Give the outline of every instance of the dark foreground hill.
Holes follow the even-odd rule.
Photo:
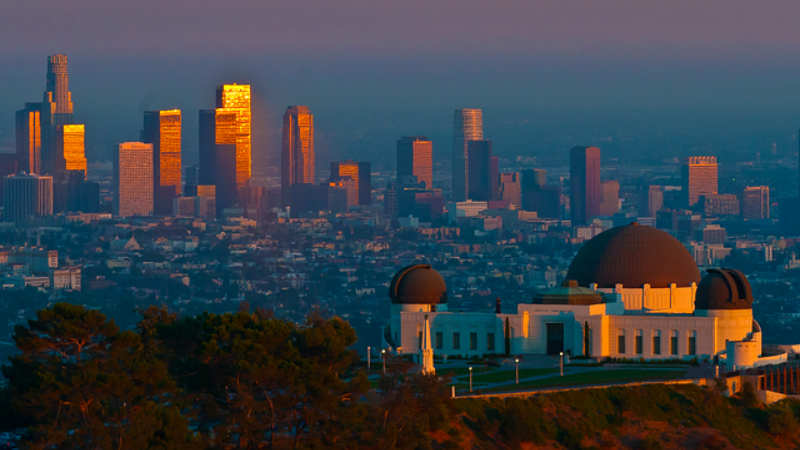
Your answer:
[[[669,386],[661,385],[649,386],[583,390],[542,395],[533,398],[483,399],[458,399],[454,401],[453,416],[450,429],[441,433],[433,433],[436,446],[446,449],[520,449],[547,448],[588,449],[724,449],[798,448],[800,436],[797,418],[800,414],[800,400],[786,400],[768,407],[758,404],[751,390],[738,398],[727,398],[709,389],[692,385]]]

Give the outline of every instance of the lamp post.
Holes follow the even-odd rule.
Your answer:
[[[564,351],[560,352],[560,376],[563,377],[563,367],[564,355]]]
[[[367,351],[367,360],[368,370],[368,374],[371,374],[371,348],[372,347],[368,346]]]
[[[516,384],[519,384],[519,358],[515,358],[516,368]]]
[[[472,375],[473,367],[470,366],[469,369],[469,371],[470,393],[473,391],[472,384]]]
[[[386,351],[387,350],[383,349],[381,351],[383,362],[383,372],[385,375],[386,371],[386,356],[385,358]]]

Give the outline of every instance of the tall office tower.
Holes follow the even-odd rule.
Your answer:
[[[411,176],[416,176],[419,182],[424,183],[428,189],[432,189],[433,185],[432,150],[432,143],[426,136],[410,136],[404,137],[397,141],[397,168],[396,177],[398,180],[402,177]]]
[[[149,216],[153,214],[154,204],[153,179],[153,144],[136,142],[119,143],[114,160],[114,188],[113,209],[114,215],[124,217],[137,215],[142,216]]]
[[[351,206],[356,205],[369,205],[371,202],[371,162],[357,162],[352,160],[348,160],[343,162],[330,162],[330,175],[329,182],[334,183],[339,181],[344,178],[348,177],[352,179],[354,183],[355,189],[354,193],[355,197],[355,201],[351,202]]]
[[[53,214],[53,177],[32,174],[7,175],[4,179],[4,222],[18,222],[23,219],[34,217],[45,217]]]
[[[235,180],[237,189],[244,188],[251,175],[251,153],[252,149],[251,140],[251,90],[250,85],[226,84],[217,87],[216,96],[216,108],[234,112],[236,125],[235,132]]]
[[[460,109],[455,111],[454,116],[453,149],[452,160],[453,173],[452,184],[452,200],[456,202],[466,201],[469,191],[469,172],[468,149],[468,142],[472,140],[483,140],[483,130],[482,109]]]
[[[155,199],[154,210],[155,215],[170,215],[173,210],[173,199],[181,193],[181,139],[182,119],[181,110],[175,110],[148,111],[144,112],[142,135],[142,141],[153,145],[154,195]]]
[[[0,177],[4,177],[9,175],[13,175],[18,173],[18,161],[16,153],[0,153]],[[0,200],[4,199],[3,198],[4,183],[0,181]]]
[[[657,185],[650,185],[646,194],[646,207],[639,212],[640,216],[646,212],[648,217],[656,217],[657,213],[664,205],[664,187]]]
[[[499,158],[496,156],[492,156],[491,159],[490,188],[491,194],[491,200],[500,200],[500,193],[499,189],[500,185]]]
[[[281,183],[284,208],[291,204],[291,186],[295,184],[315,184],[316,177],[315,172],[315,162],[313,117],[308,106],[290,106],[285,110],[282,134],[281,172]]]
[[[73,105],[69,86],[68,63],[66,55],[56,54],[48,57],[48,66],[46,81],[46,89],[41,107],[41,127],[42,133],[41,156],[41,165],[40,172],[55,175],[57,171],[63,170],[63,155],[59,153],[57,126],[73,124]]]
[[[769,186],[757,186],[755,187],[745,187],[742,196],[742,215],[744,220],[760,220],[770,218],[770,207]]]
[[[236,112],[220,108],[209,110],[201,110],[199,116],[199,185],[215,185],[215,206],[220,217],[223,210],[234,206],[237,201],[236,159],[237,153],[237,117]]]
[[[188,166],[184,169],[184,173],[183,180],[184,180],[183,195],[189,197],[195,196],[197,192],[197,187],[199,184],[199,165],[192,165]]]
[[[618,212],[619,212],[619,192],[620,188],[618,180],[607,180],[601,182],[602,190],[602,198],[600,206],[599,214],[603,216],[612,216]]]
[[[491,141],[487,140],[472,140],[468,142],[468,154],[467,159],[473,163],[468,166],[468,175],[469,180],[468,189],[468,198],[474,201],[488,201],[492,200],[492,148]]]
[[[87,174],[87,161],[85,155],[85,145],[84,141],[85,131],[85,126],[81,124],[56,125],[56,151],[57,159],[55,162],[55,172],[70,171],[82,171],[85,177]]]
[[[523,192],[523,210],[527,211],[536,212],[539,218],[560,219],[562,215],[561,206],[561,189],[556,185],[544,185],[546,186],[536,187]]]
[[[519,172],[504,172],[500,174],[500,199],[510,201],[518,211],[522,209],[522,192]]]
[[[704,195],[716,195],[718,192],[718,168],[716,157],[712,156],[704,157],[689,157],[685,159],[682,165],[682,194],[685,206],[690,207],[695,205],[700,197]]]
[[[704,217],[738,216],[741,212],[739,198],[733,194],[711,194],[701,196],[696,205],[701,206]]]
[[[543,169],[531,169],[522,171],[521,176],[521,181],[522,185],[523,197],[525,191],[531,190],[545,186],[546,182],[546,171]]]
[[[16,112],[16,153],[18,160],[18,170],[30,173],[40,173],[41,169],[41,154],[42,136],[41,117],[42,103],[26,103],[24,109]]]
[[[570,152],[570,197],[571,219],[573,223],[587,223],[592,217],[599,215],[599,208],[602,198],[600,174],[600,149],[596,147],[573,147]]]

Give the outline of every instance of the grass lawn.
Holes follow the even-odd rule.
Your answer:
[[[506,370],[504,371],[478,375],[473,375],[473,382],[483,382],[487,383],[515,381],[515,370]],[[520,369],[519,373],[520,379],[550,374],[558,373],[560,369],[552,368],[544,368],[540,369]]]
[[[469,370],[468,367],[457,367],[453,368],[436,368],[437,375],[442,376],[450,375],[451,374],[456,377],[469,374]],[[478,374],[488,373],[496,370],[496,368],[491,367],[485,368],[481,365],[479,366],[473,366],[473,377]]]
[[[526,388],[543,388],[567,386],[575,386],[653,380],[667,380],[680,378],[686,375],[687,370],[670,370],[660,371],[636,369],[627,370],[621,369],[619,370],[599,370],[565,375],[564,377],[553,377],[537,380],[485,389],[484,392],[494,392],[522,390]]]

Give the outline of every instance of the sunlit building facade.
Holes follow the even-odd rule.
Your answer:
[[[702,196],[716,195],[718,192],[718,168],[716,157],[712,156],[708,156],[698,157],[687,157],[682,164],[682,194],[685,202],[685,206],[690,207],[695,205]]]
[[[290,189],[293,184],[315,184],[315,162],[313,117],[308,106],[289,106],[285,112],[282,133],[281,176],[281,184],[284,207],[289,206],[291,197]]]
[[[483,130],[482,109],[460,109],[455,111],[454,116],[453,149],[452,160],[453,173],[452,182],[452,200],[457,202],[466,200],[469,190],[469,172],[468,149],[468,142],[472,140],[483,140]]]
[[[42,138],[41,115],[42,103],[26,103],[25,108],[16,112],[16,152],[18,160],[18,166],[19,170],[29,173],[40,173],[41,169],[41,152]]]
[[[41,149],[41,173],[55,175],[59,171],[63,171],[64,161],[59,140],[59,126],[73,124],[73,105],[69,85],[68,62],[67,55],[55,54],[48,57],[46,84],[46,89],[41,107],[42,144]]]
[[[72,124],[70,125],[59,125],[56,129],[56,143],[57,149],[56,154],[59,159],[56,168],[57,170],[76,171],[82,171],[85,179],[87,172],[87,161],[85,155],[85,126],[82,124]]]
[[[235,157],[235,175],[236,185],[238,189],[244,188],[251,175],[252,146],[251,139],[251,85],[225,84],[217,87],[216,94],[216,108],[235,113]]]
[[[146,111],[144,115],[143,142],[153,144],[154,172],[154,188],[168,186],[172,187],[176,195],[181,193],[181,139],[182,117],[180,109],[172,110]]]
[[[768,186],[756,186],[754,187],[745,187],[742,196],[742,215],[745,220],[761,220],[770,218],[770,199]]]
[[[371,162],[358,162],[351,160],[341,162],[331,162],[330,167],[330,182],[334,183],[348,177],[353,180],[355,188],[354,194],[355,198],[350,201],[350,206],[357,205],[369,205],[371,202]]]
[[[500,190],[500,200],[509,201],[511,205],[513,205],[515,209],[520,210],[522,209],[522,200],[520,176],[519,172],[504,172],[500,174],[499,188]]]
[[[134,216],[149,216],[153,214],[154,206],[153,177],[153,144],[138,142],[127,142],[119,144],[114,160],[114,197],[113,205],[114,215],[123,217]]]
[[[397,141],[397,180],[409,176],[416,176],[419,183],[425,183],[425,187],[429,189],[433,189],[433,172],[432,149],[432,143],[426,136],[406,136]]]

